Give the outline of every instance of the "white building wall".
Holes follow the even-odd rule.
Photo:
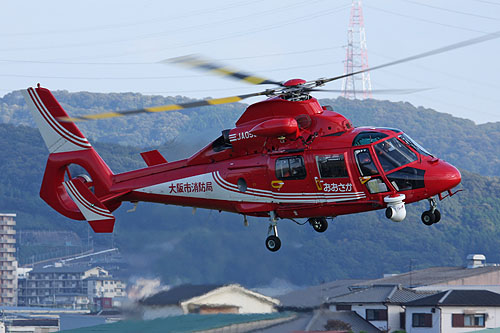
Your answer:
[[[401,306],[397,305],[387,305],[388,315],[388,321],[387,325],[390,332],[403,330],[404,328],[399,327],[401,326],[400,313],[404,313],[405,309]]]
[[[500,308],[490,307],[441,307],[442,318],[442,322],[443,332],[450,332],[455,333],[470,332],[478,330],[483,330],[489,328],[495,328],[500,326]],[[485,319],[485,327],[464,327],[462,328],[452,327],[452,314],[486,314]]]
[[[262,297],[257,297],[247,293],[242,289],[238,288],[224,287],[209,293],[181,303],[184,313],[188,313],[188,307],[190,304],[197,305],[230,305],[239,307],[239,313],[243,314],[248,313],[267,313],[276,312],[274,307],[276,304],[269,301]]]
[[[440,314],[440,309],[436,308],[434,313],[432,313],[432,307],[406,307],[406,317],[405,315],[406,322],[406,333],[431,333],[435,332],[437,333],[441,332],[440,327],[441,327]],[[413,327],[412,322],[412,318],[414,313],[426,313],[432,315],[432,327]],[[442,332],[447,332],[446,330]]]

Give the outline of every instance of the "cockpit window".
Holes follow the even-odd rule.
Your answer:
[[[385,172],[389,171],[417,160],[417,155],[396,138],[392,138],[375,145],[374,148],[377,156],[382,167]]]
[[[356,136],[353,142],[353,146],[365,145],[370,143],[375,142],[388,136],[388,135],[383,133],[377,132],[362,132]]]
[[[358,149],[360,150],[355,150],[354,154],[355,152],[356,159],[360,173],[363,176],[370,176],[378,174],[377,168],[376,167],[373,161],[368,149]]]
[[[407,135],[405,134],[401,134],[399,137],[401,140],[421,154],[430,156],[434,156],[415,141]]]

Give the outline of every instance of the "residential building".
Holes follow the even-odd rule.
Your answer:
[[[485,290],[449,290],[437,294],[406,303],[406,332],[410,333],[423,332],[432,332],[461,333],[500,327],[500,294]]]
[[[16,214],[0,214],[0,305],[6,305],[15,306],[17,303],[17,276],[16,271],[17,267],[16,252],[15,226],[16,224],[15,220]]]
[[[19,287],[18,302],[20,306],[26,306],[57,307],[79,309],[98,309],[112,307],[113,298],[125,296],[124,286],[123,282],[113,278],[107,271],[99,267],[89,267],[85,265],[76,265],[72,266],[36,267],[26,273],[26,278],[19,280]]]
[[[241,314],[258,313],[267,313],[276,312],[275,307],[279,304],[278,300],[255,292],[247,289],[237,284],[232,284],[228,285],[181,285],[158,293],[140,301],[144,310],[143,319],[151,319],[175,315],[191,313],[207,314],[220,313],[237,313]]]
[[[417,292],[413,290],[396,285],[373,285],[375,286],[356,288],[350,293],[345,295],[329,298],[326,303],[329,307],[330,311],[335,312],[347,311],[354,312],[362,318],[374,326],[383,331],[396,331],[405,329],[405,311],[404,304],[410,301],[419,299],[428,296],[430,292]]]

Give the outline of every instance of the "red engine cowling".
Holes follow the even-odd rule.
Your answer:
[[[299,133],[299,127],[297,121],[293,118],[279,118],[277,119],[272,119],[264,121],[253,127],[250,131],[253,135],[268,137],[288,137],[297,138]]]

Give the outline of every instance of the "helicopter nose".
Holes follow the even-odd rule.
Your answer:
[[[461,180],[461,175],[458,169],[452,165],[446,162],[440,160],[436,162],[430,162],[433,164],[427,171],[424,176],[426,186],[431,193],[437,194],[449,190],[460,184]]]

